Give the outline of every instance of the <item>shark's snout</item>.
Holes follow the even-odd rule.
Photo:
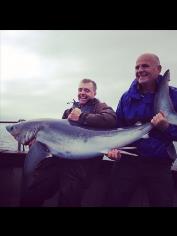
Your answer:
[[[9,124],[7,127],[6,125],[6,130],[9,132],[11,132],[12,128],[11,124],[10,126]]]

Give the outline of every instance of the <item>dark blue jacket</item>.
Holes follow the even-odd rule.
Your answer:
[[[131,85],[128,91],[123,94],[120,100],[116,110],[118,127],[125,127],[134,125],[138,122],[145,123],[150,121],[154,115],[154,93],[141,94],[138,88],[138,83],[136,78]],[[150,131],[148,138],[143,138],[131,144],[131,146],[137,146],[137,154],[142,157],[147,158],[155,158],[166,159],[170,157],[167,152],[167,148],[173,141],[177,141],[177,126],[173,125],[169,125],[168,129],[162,132],[155,128]],[[170,86],[169,93],[175,109],[177,112],[177,88],[175,88]],[[159,76],[157,83],[159,82],[162,77],[163,76]]]

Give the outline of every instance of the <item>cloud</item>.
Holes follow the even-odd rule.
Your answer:
[[[20,118],[61,117],[64,110],[70,106],[66,104],[74,98],[77,99],[77,87],[81,79],[88,78],[95,80],[98,86],[97,97],[115,109],[118,101],[122,93],[128,89],[134,77],[134,66],[136,58],[142,53],[147,52],[152,52],[157,54],[160,58],[163,68],[162,72],[169,68],[171,73],[171,85],[177,86],[177,80],[175,79],[177,74],[177,47],[176,43],[177,39],[177,31],[160,31],[152,30],[148,31],[142,30],[78,30],[19,30],[10,31],[0,31],[1,42],[0,65],[0,96],[1,100],[0,107],[1,117]]]

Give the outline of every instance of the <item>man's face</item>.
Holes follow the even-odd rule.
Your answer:
[[[92,82],[86,83],[82,83],[82,81],[79,85],[78,90],[78,99],[80,104],[84,104],[88,102],[89,100],[94,98],[96,94],[96,92],[93,86]]]
[[[154,82],[157,78],[161,71],[161,67],[158,62],[154,57],[148,55],[144,55],[140,57],[137,60],[135,68],[136,77],[139,83],[139,84],[144,85],[154,83]]]

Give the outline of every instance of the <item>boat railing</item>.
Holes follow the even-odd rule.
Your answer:
[[[18,143],[17,150],[20,152],[25,152],[25,145],[24,145],[19,142]],[[22,119],[19,119],[18,121],[0,121],[0,123],[18,123],[26,120]]]

